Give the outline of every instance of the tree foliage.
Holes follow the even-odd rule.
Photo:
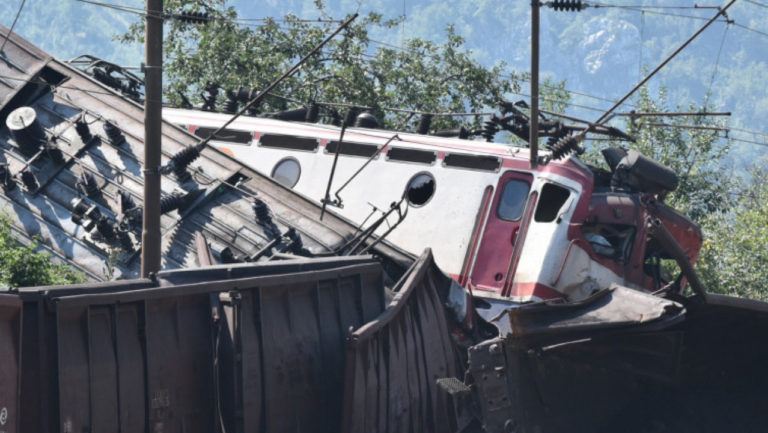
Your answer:
[[[369,28],[391,28],[397,24],[397,20],[385,20],[381,14],[370,13],[364,17],[359,18],[315,55],[292,77],[284,81],[274,92],[302,103],[313,101],[354,104],[367,107],[389,127],[398,128],[412,126],[415,121],[406,113],[386,110],[390,108],[434,112],[476,112],[496,104],[509,92],[518,90],[517,77],[502,62],[488,68],[481,66],[463,46],[464,40],[452,27],[447,27],[444,43],[437,43],[421,39],[406,40],[399,47],[370,40]],[[194,24],[168,19],[165,29],[164,51],[165,93],[170,103],[179,104],[183,94],[193,102],[201,102],[201,93],[208,83],[217,83],[224,91],[241,87],[258,90],[265,87],[307,53],[340,24],[326,15],[321,1],[315,3],[323,22],[308,22],[290,14],[281,19],[268,19],[257,25],[249,25],[239,20],[234,8],[226,6],[226,0],[212,0],[203,8],[199,2],[187,0],[165,0],[165,7],[168,12],[191,11],[209,13],[213,20],[204,24]],[[134,24],[122,38],[123,42],[142,41],[144,29],[142,22]],[[263,111],[286,109],[286,101],[278,98],[270,98],[259,108]],[[220,92],[219,99],[224,99],[224,92]]]
[[[22,245],[13,237],[10,220],[4,216],[0,216],[0,285],[14,287],[20,287],[78,283],[84,280],[83,276],[65,265],[52,262],[51,255],[37,251],[38,244],[34,242],[28,245]]]
[[[768,198],[768,169],[765,165],[766,161],[757,161],[751,170],[749,178],[740,180],[734,189],[731,199],[729,211],[708,215],[703,222],[706,235],[699,264],[699,269],[710,291],[764,300],[768,302],[768,207],[765,202]]]

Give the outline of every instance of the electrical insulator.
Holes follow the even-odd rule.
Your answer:
[[[432,114],[422,114],[417,128],[417,133],[423,135],[428,134],[431,123],[433,116]]]
[[[46,147],[47,154],[51,159],[54,162],[59,164],[65,161],[64,156],[64,155],[62,151],[57,147],[53,145],[50,145]]]
[[[76,186],[78,190],[87,196],[90,197],[96,196],[100,192],[98,183],[95,178],[92,174],[87,172],[83,172],[78,178],[76,182]]]
[[[201,109],[205,111],[216,111],[216,102],[219,90],[219,85],[215,83],[210,82],[206,84],[203,93],[199,94],[203,100],[203,104]]]
[[[487,142],[491,142],[496,134],[499,130],[498,126],[495,122],[491,121],[486,121],[483,126],[481,134],[486,140]]]
[[[0,183],[5,191],[9,191],[15,188],[16,184],[13,179],[8,168],[8,164],[2,163],[4,164],[0,164]]]
[[[254,212],[256,215],[257,222],[263,226],[266,234],[273,237],[280,237],[280,232],[273,219],[268,206],[264,201],[258,198],[254,198],[253,206]]]
[[[317,122],[319,114],[319,105],[314,102],[310,102],[307,108],[307,112],[306,114],[305,121],[309,123],[313,123]]]
[[[554,0],[545,4],[547,4],[550,7],[556,11],[581,11],[584,7],[582,0]]]
[[[120,190],[118,193],[118,195],[120,202],[120,204],[123,210],[127,210],[135,208],[136,204],[129,192]]]
[[[346,113],[344,120],[344,125],[349,126],[355,125],[354,124],[355,120],[359,112],[359,110],[355,107],[351,107]]]
[[[180,21],[185,23],[196,24],[200,24],[205,23],[211,21],[210,15],[206,12],[198,12],[184,11],[184,12],[171,16]]]
[[[300,234],[292,227],[286,232],[286,236],[290,241],[289,248],[291,252],[297,255],[307,255],[310,253],[303,247],[303,241]]]
[[[84,116],[81,115],[75,122],[75,129],[77,133],[83,142],[83,143],[87,143],[92,137],[88,123],[85,121]]]
[[[32,191],[38,189],[39,185],[38,181],[35,175],[30,170],[26,170],[21,173],[21,178],[22,182],[28,190]]]
[[[552,153],[552,160],[558,160],[562,158],[575,151],[576,152],[581,153],[582,151],[579,145],[579,142],[574,135],[568,135],[558,140],[554,145],[549,147]]]
[[[290,121],[302,121],[306,120],[308,113],[307,107],[302,107],[300,108],[285,110],[269,114],[268,117],[274,119]]]
[[[229,247],[226,247],[220,251],[220,259],[223,264],[241,263],[240,262],[242,261],[237,258]]]
[[[168,166],[179,180],[186,180],[189,176],[186,170],[189,165],[199,157],[202,151],[202,147],[196,146],[190,146],[181,150],[171,157]]]
[[[239,102],[238,99],[238,95],[236,91],[227,91],[227,98],[223,105],[223,111],[227,113],[236,113],[238,110],[238,106]]]
[[[173,193],[160,199],[160,213],[165,214],[182,207],[185,202],[185,195],[178,193]]]
[[[109,242],[113,242],[116,238],[115,230],[110,220],[106,217],[101,217],[96,224],[96,228],[99,233]]]
[[[258,198],[254,198],[253,208],[257,218],[258,222],[267,224],[272,223],[272,219],[269,210],[268,206],[265,202]]]
[[[122,248],[126,251],[133,251],[134,247],[133,242],[127,231],[119,230],[117,233],[117,238]]]
[[[106,121],[103,126],[103,128],[110,141],[111,144],[115,146],[119,146],[125,143],[125,138],[121,130],[116,126],[110,122]]]

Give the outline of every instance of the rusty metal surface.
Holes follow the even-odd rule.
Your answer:
[[[509,320],[510,332],[514,337],[529,339],[550,337],[562,340],[577,334],[594,334],[603,331],[612,331],[640,326],[649,331],[654,327],[665,328],[684,320],[685,308],[679,303],[613,284],[610,288],[600,291],[581,301],[565,302],[559,300],[523,305],[506,310],[506,315],[500,315],[496,320]]]
[[[16,433],[21,431],[19,424],[19,393],[21,366],[21,330],[22,322],[21,317],[22,313],[20,300],[12,296],[0,295],[0,345],[2,356],[0,356],[0,431],[7,433]]]
[[[9,61],[0,64],[0,110],[0,164],[7,164],[11,187],[0,189],[0,210],[10,217],[14,234],[21,242],[30,243],[35,235],[42,239],[40,248],[50,253],[55,260],[68,263],[92,280],[115,278],[136,278],[139,274],[141,226],[139,219],[126,227],[125,218],[131,208],[121,196],[141,205],[143,192],[143,108],[71,66],[54,59],[13,33],[7,44],[6,54]],[[278,236],[292,227],[298,234],[304,247],[312,253],[329,254],[355,236],[357,227],[331,214],[319,221],[320,209],[315,202],[297,194],[213,148],[206,148],[187,170],[190,175],[185,179],[172,174],[162,175],[162,196],[168,200],[176,194],[188,195],[186,206],[165,213],[161,218],[163,269],[175,269],[196,266],[198,261],[195,235],[204,235],[209,244],[209,258],[221,262],[221,254],[226,249],[236,256],[251,256],[278,237],[274,252],[284,252],[288,241]],[[23,153],[5,125],[7,114],[22,106],[32,107],[45,134],[47,147],[62,152],[59,160],[46,151],[31,155]],[[163,123],[162,165],[167,164],[173,156],[197,142],[198,138],[171,124]],[[81,200],[85,208],[94,208],[122,238],[100,234],[98,229],[76,224],[72,218],[76,200]],[[376,251],[405,269],[412,258],[391,246],[379,245]],[[256,198],[267,206],[272,224],[260,222],[253,207]],[[117,127],[124,137],[122,142],[111,139],[105,128],[109,124]],[[21,172],[30,171],[37,179],[37,185],[21,183]],[[83,118],[91,137],[85,139],[77,131],[76,122]],[[83,176],[92,178],[92,191],[83,186]],[[0,34],[9,31],[0,25]]]
[[[564,342],[559,345],[544,346],[527,344],[509,337],[486,341],[470,349],[469,375],[473,385],[477,412],[486,432],[548,433],[562,432],[629,431],[643,418],[639,415],[655,407],[657,411],[672,410],[673,406],[654,404],[676,389],[681,361],[682,333],[673,331],[634,333],[621,332],[610,336]]]
[[[433,261],[431,253],[428,249],[403,278],[394,298],[382,314],[351,334],[346,355],[345,391],[341,432],[435,432],[444,430],[446,420],[438,415],[438,379],[455,376],[459,370],[456,355],[439,292],[438,282],[443,280]]]
[[[626,317],[618,317],[620,327],[603,318],[608,332],[597,323],[579,323],[577,310],[590,311],[584,306],[533,305],[516,325],[522,332],[483,342],[469,349],[469,372],[465,382],[472,389],[473,403],[465,403],[465,409],[473,409],[485,432],[524,433],[619,431],[643,433],[718,432],[727,431],[762,432],[768,422],[766,387],[768,383],[768,347],[764,337],[768,331],[768,303],[710,294],[706,304],[696,297],[680,300],[684,309],[675,308],[667,319],[659,319],[654,304],[634,299],[635,306],[625,306]],[[649,320],[637,320],[643,309],[647,309]],[[677,315],[685,320],[669,320]],[[557,315],[562,321],[551,319]]]
[[[344,372],[344,345],[349,332],[374,318],[384,310],[384,299],[381,270],[377,264],[349,266],[335,275],[327,274],[320,278],[286,284],[259,285],[259,290],[237,291],[237,302],[233,302],[231,308],[225,310],[234,359],[234,381],[221,384],[225,390],[231,386],[235,391],[231,394],[240,396],[241,402],[235,402],[234,408],[241,408],[241,418],[234,420],[235,431],[257,431],[262,425],[270,432],[339,432]]]
[[[657,242],[661,247],[663,251],[676,261],[682,273],[690,284],[693,291],[703,302],[707,302],[708,295],[704,286],[700,280],[691,262],[691,258],[682,247],[675,239],[659,218],[649,218],[646,223],[648,232],[651,238]]]
[[[369,257],[361,257],[247,265],[228,269],[217,267],[160,273],[156,280],[20,289],[18,298],[24,302],[25,328],[23,354],[29,379],[21,385],[22,424],[25,432],[144,431],[155,433],[177,432],[256,431],[266,425],[267,431],[338,432],[344,373],[344,345],[348,332],[382,313],[385,301],[382,266]]]

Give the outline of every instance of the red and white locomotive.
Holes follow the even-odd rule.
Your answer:
[[[647,219],[652,217],[661,222],[684,251],[690,263],[695,262],[701,243],[701,231],[695,223],[663,203],[661,198],[677,186],[677,177],[671,170],[634,151],[612,148],[602,151],[611,170],[594,168],[574,155],[531,168],[527,149],[496,143],[358,127],[341,128],[337,126],[242,116],[211,140],[211,144],[309,198],[327,202],[334,212],[361,225],[380,212],[390,214],[390,221],[379,226],[376,233],[416,255],[429,246],[439,266],[479,297],[505,299],[519,302],[564,297],[575,301],[613,283],[651,292],[671,282],[661,263],[669,256],[648,232]],[[230,115],[196,110],[164,109],[163,118],[205,138],[230,119]],[[406,208],[393,210],[402,199],[407,202]]]

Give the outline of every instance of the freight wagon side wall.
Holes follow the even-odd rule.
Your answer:
[[[236,269],[212,268],[207,281],[201,269],[160,273],[158,281],[142,280],[138,283],[103,283],[86,286],[22,289],[27,332],[23,336],[23,353],[31,362],[25,364],[21,394],[23,432],[102,432],[135,431],[184,433],[253,430],[265,425],[271,431],[338,431],[343,382],[345,340],[347,333],[381,313],[385,303],[382,267],[371,259],[354,259],[299,260],[291,265],[247,265]],[[0,338],[6,337],[9,328],[4,309],[0,309]],[[20,299],[8,296],[19,304],[13,320],[20,324]],[[2,398],[12,386],[2,387]],[[170,281],[188,281],[174,286]]]

